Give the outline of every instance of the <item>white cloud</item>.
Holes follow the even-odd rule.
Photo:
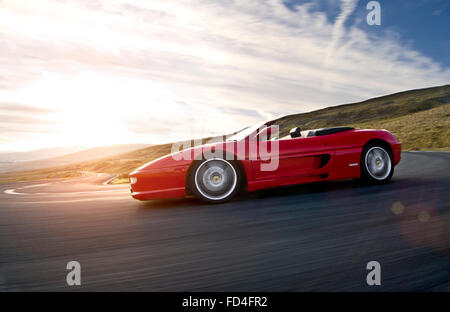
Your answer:
[[[345,22],[355,9],[356,0],[343,1],[337,21],[329,22],[324,13],[310,10],[310,5],[298,5],[291,11],[279,1],[230,1],[224,2],[202,1],[112,1],[62,2],[37,0],[32,2],[6,1],[0,3],[0,102],[21,103],[60,112],[50,116],[65,125],[52,133],[36,124],[35,133],[15,131],[5,118],[0,117],[2,127],[11,127],[10,135],[0,137],[0,149],[31,147],[33,142],[46,145],[77,144],[88,142],[93,144],[140,141],[160,142],[229,132],[264,118],[268,119],[284,114],[302,112],[408,89],[447,84],[450,70],[391,38],[374,37],[355,27],[345,28]]]

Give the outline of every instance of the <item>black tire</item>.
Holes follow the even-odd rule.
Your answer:
[[[241,174],[239,168],[233,161],[229,161],[222,158],[212,158],[201,161],[195,164],[191,171],[190,180],[190,187],[194,196],[200,200],[207,203],[222,203],[231,200],[239,191],[241,183]]]
[[[375,143],[371,143],[365,146],[361,154],[360,166],[361,170],[361,180],[366,183],[373,184],[382,184],[386,183],[390,181],[393,175],[394,171],[394,167],[392,154],[390,149],[385,144],[376,142]]]

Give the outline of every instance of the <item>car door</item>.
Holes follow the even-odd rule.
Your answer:
[[[333,149],[329,144],[329,136],[317,136],[312,137],[288,139],[284,139],[276,141],[266,141],[262,143],[268,144],[267,150],[271,152],[273,158],[275,154],[274,151],[278,144],[278,166],[272,166],[273,170],[264,170],[264,164],[275,163],[274,159],[268,159],[259,153],[257,158],[252,161],[252,167],[254,178],[257,180],[294,177],[303,176],[318,176],[327,175],[331,170],[334,158],[334,153]]]

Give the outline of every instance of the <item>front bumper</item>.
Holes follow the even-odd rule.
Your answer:
[[[178,167],[162,168],[152,169],[148,169],[140,171],[135,171],[130,174],[130,178],[134,177],[138,180],[131,185],[131,193],[132,197],[139,200],[156,199],[183,197],[185,196],[185,188],[186,176],[188,168],[184,166]]]

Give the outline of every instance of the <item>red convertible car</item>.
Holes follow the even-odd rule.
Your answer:
[[[129,174],[132,197],[141,200],[181,197],[188,195],[193,195],[203,201],[214,203],[228,201],[240,191],[251,191],[287,185],[344,179],[359,179],[371,183],[386,183],[392,178],[394,167],[399,163],[401,156],[401,145],[391,133],[385,130],[356,129],[348,127],[326,128],[302,131],[298,127],[291,130],[288,136],[278,138],[278,126],[268,122],[261,125],[246,128],[222,142],[196,146],[178,151],[150,162]]]

